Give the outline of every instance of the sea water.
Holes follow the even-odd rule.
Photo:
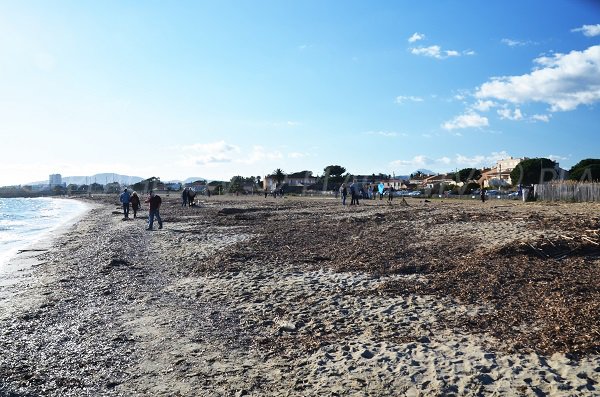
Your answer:
[[[47,237],[49,234],[81,214],[89,207],[85,204],[76,200],[53,198],[0,198],[0,268],[21,250],[35,242]]]

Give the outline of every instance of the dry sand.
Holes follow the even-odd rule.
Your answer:
[[[600,277],[600,251],[596,247],[600,218],[599,204],[543,204],[539,203],[408,200],[408,206],[371,201],[344,208],[335,200],[302,198],[266,199],[236,197],[203,199],[198,207],[181,208],[177,199],[166,198],[161,213],[166,227],[161,231],[145,232],[145,218],[122,222],[115,198],[100,199],[90,213],[67,233],[59,236],[47,251],[35,253],[36,265],[16,282],[3,286],[0,296],[0,396],[52,395],[249,396],[489,396],[591,396],[600,394]]]

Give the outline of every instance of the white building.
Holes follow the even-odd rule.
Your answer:
[[[55,186],[61,186],[62,184],[62,178],[61,174],[52,174],[50,175],[49,176],[49,187],[51,188]]]
[[[510,172],[522,161],[527,159],[527,157],[519,158],[513,158],[512,156],[506,159],[498,160],[495,168],[503,172],[506,171],[506,172]]]

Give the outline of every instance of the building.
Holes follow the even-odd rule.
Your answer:
[[[448,186],[455,185],[462,186],[462,182],[458,182],[454,179],[455,177],[451,175],[445,174],[441,174],[437,175],[431,176],[425,178],[422,182],[422,186],[426,188],[433,189],[436,185],[443,184]]]
[[[307,187],[317,183],[318,178],[317,178],[312,175],[312,171],[301,171],[293,173],[287,174],[286,173],[283,183],[290,187]],[[271,191],[278,187],[277,184],[277,180],[274,175],[266,175],[263,180],[263,188]]]
[[[521,161],[528,159],[527,157],[517,158],[513,158],[512,156],[506,159],[502,159],[497,161],[495,166],[488,170],[484,170],[481,177],[478,182],[486,188],[491,186],[496,187],[503,187],[512,185],[512,181],[510,175],[511,173]]]
[[[56,186],[62,186],[62,178],[61,174],[53,174],[49,175],[49,187],[52,188]]]

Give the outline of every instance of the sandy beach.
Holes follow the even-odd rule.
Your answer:
[[[196,207],[182,208],[177,194],[162,200],[163,230],[145,231],[147,210],[139,218],[123,222],[117,197],[91,198],[92,209],[83,218],[41,250],[27,253],[31,266],[0,289],[0,396],[512,396],[600,396],[600,204],[525,203],[512,201],[434,200],[361,201],[361,206],[342,207],[338,200],[317,198],[203,197]]]

